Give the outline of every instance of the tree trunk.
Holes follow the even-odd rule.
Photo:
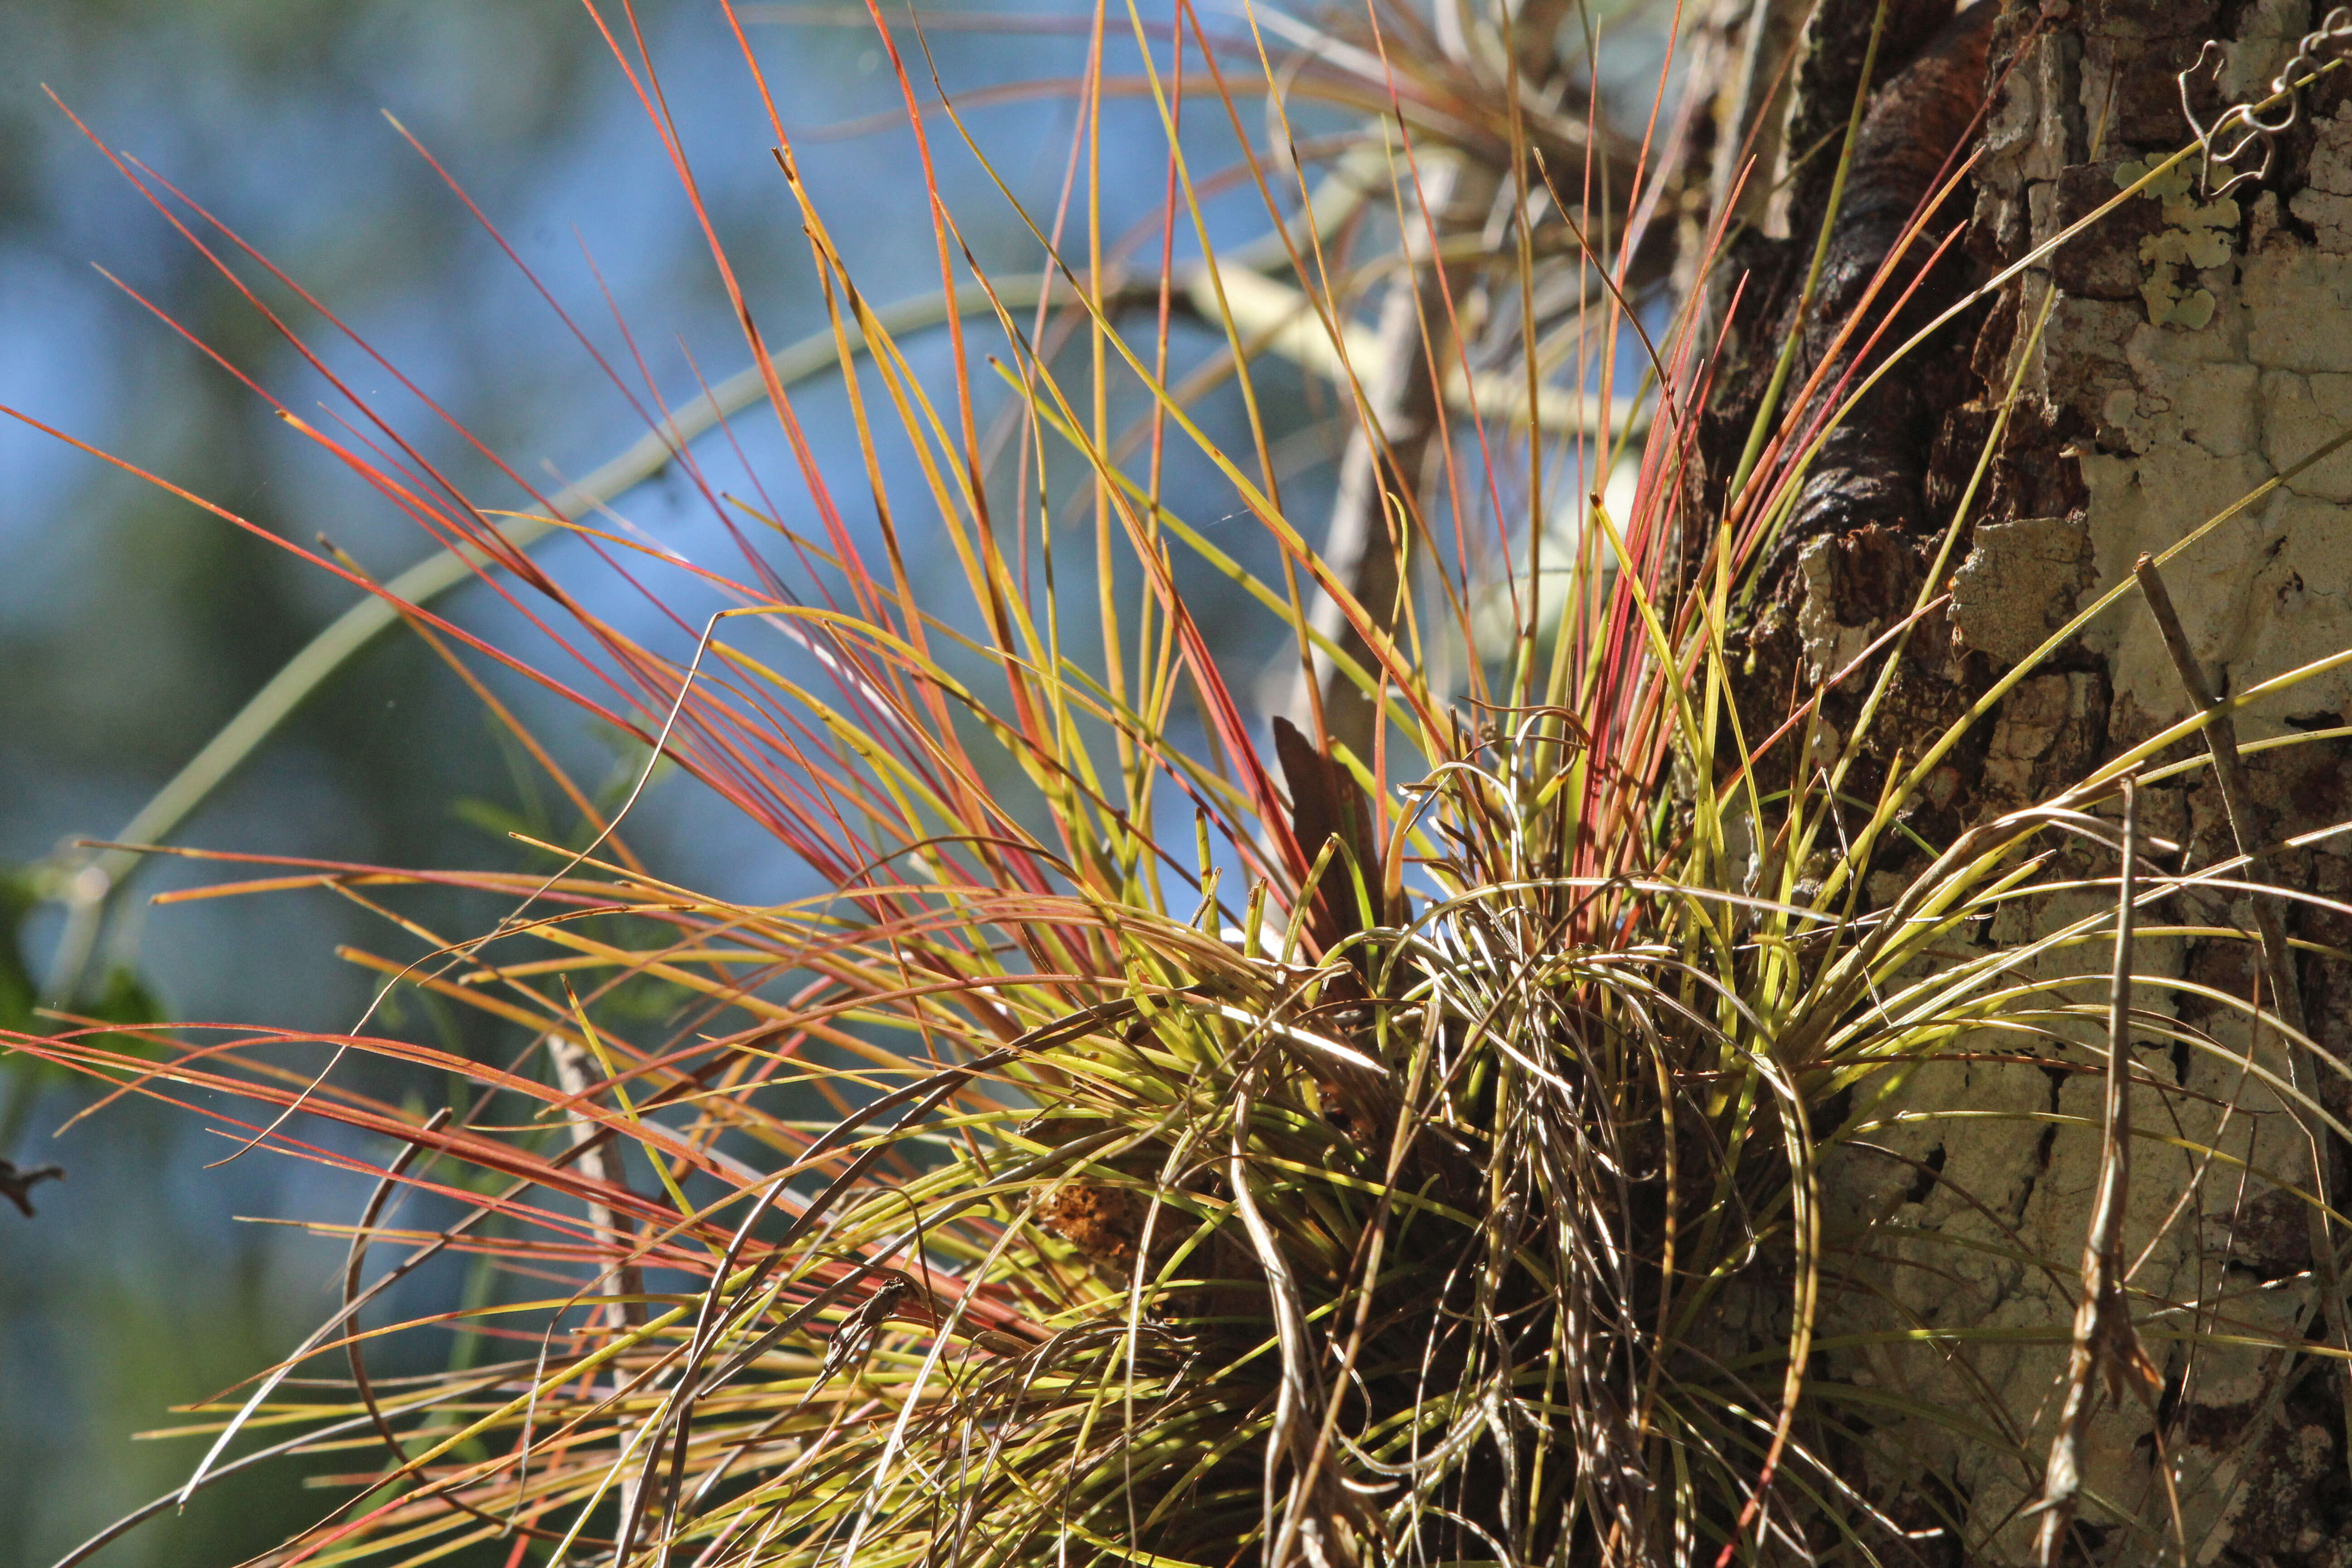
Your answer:
[[[2194,160],[2023,276],[1935,344],[1826,449],[1765,574],[1769,600],[1747,630],[1755,674],[1742,702],[1779,709],[1907,611],[2009,386],[2021,390],[1949,575],[1950,605],[1920,626],[1870,742],[1880,772],[1851,787],[1866,798],[1898,756],[1948,724],[2091,599],[2352,426],[2352,100],[2337,72],[2307,89],[2263,177],[2209,198]],[[2221,892],[2156,906],[2140,958],[2185,984],[2134,1002],[2208,1034],[2220,1050],[2138,1041],[2137,1152],[2124,1235],[2134,1319],[2166,1382],[2157,1407],[2108,1399],[2090,1428],[2083,1499],[2062,1560],[2120,1563],[2187,1562],[2285,1565],[2352,1564],[2352,1449],[2347,1443],[2346,1311],[2321,1289],[2352,1227],[2315,1226],[2293,1187],[2346,1204],[2347,1146],[2262,1079],[2298,1087],[2351,1122],[2352,920],[2319,906],[2283,905],[2300,1005],[2325,1056],[2288,1052],[2210,996],[2263,990],[2250,942],[2196,938],[2193,927],[2254,929],[2248,898]],[[1874,1110],[1883,1126],[1831,1167],[1833,1209],[1937,1240],[1899,1252],[1838,1307],[1818,1375],[1870,1392],[1854,1415],[1851,1479],[1916,1537],[1922,1563],[2027,1563],[2063,1373],[2097,1161],[2103,1031],[2065,1028],[2047,1043],[1966,1037]],[[2176,78],[2218,39],[2220,66],[2193,79],[2199,115],[2262,99],[2325,8],[2301,0],[1984,0],[1985,84],[1996,82],[1959,263],[1922,294],[1947,297],[2025,256],[2189,140]],[[2164,574],[2207,685],[2224,697],[2352,645],[2352,452],[2305,468],[2165,563]],[[2192,710],[2153,616],[2135,591],[2031,670],[1935,778],[1916,826],[1929,841],[2049,795]],[[2260,841],[2271,846],[2352,818],[2352,753],[2331,738],[2247,755]],[[1733,254],[1751,280],[1736,339],[1770,349],[1801,278],[1818,192],[1798,179],[1785,242],[1761,233]],[[2192,868],[2238,853],[2210,767],[2143,790],[2142,829],[2181,845]],[[2236,715],[2243,743],[2352,722],[2352,671],[2335,670]],[[2258,875],[2339,900],[2352,894],[2352,842],[2337,837],[2276,851]],[[1843,116],[1853,88],[1820,47],[1801,69],[1784,147]],[[2094,890],[2001,916],[1980,941],[2021,944],[2111,900]],[[1709,461],[1718,485],[1733,462],[1762,379],[1752,366],[1716,414]],[[1904,89],[1897,70],[1937,51],[1883,41],[1874,124]],[[1836,239],[1866,259],[1885,210],[1846,203]],[[1814,34],[1846,38],[1874,5],[1823,0]],[[2103,971],[2107,955],[2091,948],[2045,960],[2043,973]],[[2195,741],[2157,761],[2204,754]]]

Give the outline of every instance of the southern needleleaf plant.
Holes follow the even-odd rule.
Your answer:
[[[581,826],[496,873],[267,860],[194,896],[348,897],[384,914],[381,994],[479,1011],[503,1044],[467,1056],[371,1017],[346,1035],[25,1021],[13,1049],[377,1184],[362,1214],[310,1217],[351,1247],[341,1303],[283,1362],[200,1409],[187,1490],[275,1456],[334,1457],[311,1526],[268,1563],[949,1564],[1188,1567],[1885,1561],[1958,1518],[1891,1513],[1853,1458],[1892,1432],[1933,1429],[2042,1475],[2042,1448],[1980,1383],[1972,1336],[1905,1305],[1944,1247],[1990,1248],[2073,1278],[2073,1252],[1895,1224],[1840,1184],[1905,1122],[1967,1113],[1905,1097],[1939,1063],[1998,1059],[2089,1072],[2102,1060],[2121,854],[2137,871],[2137,952],[2183,935],[2165,900],[2248,874],[2118,830],[2117,791],[2207,766],[2203,713],[2100,765],[2053,798],[1930,841],[1912,826],[1925,782],[2035,661],[2021,663],[1959,722],[1865,763],[1874,721],[1973,520],[1970,485],[1911,616],[1776,713],[1733,700],[1758,573],[1831,426],[1904,348],[1837,354],[1765,400],[1738,479],[1715,504],[1692,470],[1718,344],[1693,289],[1720,251],[1680,154],[1701,92],[1629,115],[1579,89],[1523,92],[1520,41],[1491,25],[1468,47],[1388,0],[1343,17],[1208,16],[1181,0],[1170,16],[1094,11],[1066,201],[1027,212],[933,76],[918,23],[874,16],[913,134],[940,293],[884,306],[812,195],[773,101],[775,233],[803,235],[831,326],[810,344],[776,346],[713,240],[754,368],[651,428],[650,458],[578,491],[466,494],[355,392],[331,416],[278,411],[446,551],[436,576],[378,584],[329,549],[281,540],[432,645],[545,770]],[[822,888],[785,905],[737,904],[667,879],[630,847],[628,822],[658,759],[766,831]],[[1264,389],[1304,377],[1376,457],[1395,594],[1378,597],[1293,505]],[[337,318],[159,174],[115,163],[321,374]],[[502,668],[635,741],[645,770],[614,799],[575,784],[482,674]],[[1412,269],[1436,460],[1408,488],[1379,421],[1397,342],[1367,325],[1366,302]],[[615,522],[604,503],[664,463],[694,485],[736,553],[689,561]],[[2310,1127],[2340,1134],[2312,1082],[2165,1014],[2152,965],[2126,973],[2135,1030],[2231,1060]],[[975,159],[1034,240],[1030,269],[982,268],[931,172],[946,155]],[[559,532],[592,545],[574,558],[677,605],[661,637],[627,636],[528,552]],[[719,491],[687,438],[772,420],[794,458],[749,499]],[[592,13],[698,212],[693,167],[625,4]],[[391,1287],[452,1255],[483,1259],[491,1289],[411,1324],[387,1318]],[[1155,106],[1163,157],[1141,172],[1085,154],[1114,89]],[[2141,1112],[2141,1180],[2201,1182],[2223,1143]],[[552,653],[498,646],[430,601],[461,578],[502,597]],[[434,930],[400,908],[404,887],[462,887],[507,911],[479,930]],[[1284,644],[1305,704],[1271,720],[1235,648]],[[853,413],[856,451],[816,452],[794,405],[823,380]],[[1494,218],[1440,234],[1436,171],[1478,165]],[[1145,232],[1104,235],[1102,183],[1143,177],[1166,198]],[[337,1075],[358,1054],[408,1065],[442,1100],[396,1103]],[[2147,1342],[2274,1331],[2134,1299]],[[1264,237],[1221,255],[1203,204],[1237,192],[1263,199]],[[2075,909],[2025,942],[1982,940],[2003,910]],[[1873,286],[1900,289],[1955,159]],[[371,1377],[391,1340],[432,1345],[433,1376]],[[1335,692],[1383,715],[1351,744],[1324,719]],[[1233,160],[1198,167],[1200,115],[1230,122]],[[1543,14],[1588,52],[1613,28],[1570,8]],[[1822,723],[1825,689],[1863,700],[1844,734]],[[2124,584],[2050,637],[2045,654],[2118,602]],[[2319,1204],[2293,1172],[2229,1170]],[[2278,1008],[2222,999],[2280,1038]]]

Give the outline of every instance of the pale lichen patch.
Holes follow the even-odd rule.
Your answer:
[[[2199,331],[2211,324],[2217,307],[2215,293],[2193,275],[2223,268],[2231,260],[2233,240],[2242,215],[2233,197],[2207,202],[2197,199],[2188,164],[2170,169],[2148,184],[2142,195],[2161,203],[2165,228],[2142,239],[2138,254],[2149,270],[2140,288],[2150,324]],[[2118,163],[2115,176],[2119,187],[2128,188],[2148,174],[2148,165],[2136,159]]]

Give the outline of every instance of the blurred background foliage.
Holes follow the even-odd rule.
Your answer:
[[[591,18],[571,0],[13,0],[0,7],[0,400],[299,541],[322,533],[379,574],[417,560],[425,540],[130,296],[134,289],[304,411],[321,384],[213,268],[116,174],[43,90],[221,217],[334,308],[466,426],[551,490],[622,448],[645,428],[519,271],[383,116],[393,114],[450,170],[614,363],[629,363],[616,309],[664,398],[679,405],[746,358],[692,213]],[[68,1168],[36,1193],[37,1220],[0,1208],[0,1568],[41,1565],[184,1476],[195,1446],[130,1439],[278,1357],[330,1309],[341,1245],[238,1215],[355,1215],[359,1183],[261,1155],[205,1170],[229,1145],[200,1119],[127,1101],[51,1138],[90,1094],[0,1069],[0,1156]],[[7,421],[0,437],[0,863],[37,877],[76,838],[112,834],[280,665],[356,595],[279,551],[38,432]],[[413,636],[394,634],[345,670],[173,837],[181,844],[409,865],[525,865],[505,829],[574,837],[478,703]],[[343,940],[385,948],[381,923],[325,894],[145,908],[145,895],[208,879],[205,867],[171,861],[144,868],[101,955],[169,1017],[347,1029],[368,1001],[367,979],[333,955]],[[710,212],[772,343],[818,329],[825,319],[758,106],[715,4],[642,0],[638,9]],[[950,89],[1036,80],[973,119],[1022,198],[1050,216],[1067,159],[1084,33],[1057,26],[955,28],[932,40]],[[803,144],[803,165],[877,300],[938,286],[907,132],[886,129]],[[796,134],[894,110],[898,91],[862,19],[752,5],[753,37]],[[735,898],[781,899],[801,889],[796,867],[757,830],[671,780],[632,818],[631,840],[656,869]],[[283,1485],[283,1471],[239,1477],[109,1549],[105,1564],[230,1563],[274,1542],[326,1501]],[[327,355],[479,500],[528,505],[471,447],[340,342]],[[946,127],[942,183],[983,262],[1034,261],[1034,245]],[[580,777],[622,792],[641,755],[509,680],[496,683]],[[1105,114],[1106,159],[1139,159],[1130,210],[1105,214],[1114,234],[1154,211],[1164,157],[1148,99],[1127,98]],[[635,526],[690,553],[721,536],[675,477],[639,489],[620,510]],[[1329,493],[1318,466],[1339,437],[1328,398],[1275,401],[1305,479],[1291,500],[1317,518]],[[765,416],[741,422],[742,452],[787,505],[800,492]],[[22,921],[12,971],[38,981],[58,935],[53,907]],[[527,635],[518,616],[473,586],[451,599],[460,620],[499,638]],[[855,459],[839,402],[813,390],[801,403],[818,448]],[[1265,226],[1240,193],[1211,208],[1238,236]],[[482,911],[425,900],[409,910],[458,931]],[[1222,113],[1197,117],[1213,163],[1233,161]],[[618,594],[596,606],[628,627],[650,613]],[[411,1291],[462,1291],[451,1274],[419,1278]],[[1265,657],[1238,627],[1227,649]]]

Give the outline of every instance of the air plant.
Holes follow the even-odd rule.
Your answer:
[[[716,247],[756,363],[702,421],[758,399],[791,438],[805,509],[718,495],[684,444],[662,447],[729,525],[740,563],[687,562],[593,519],[608,496],[539,496],[517,513],[465,496],[356,396],[341,426],[280,410],[564,649],[543,668],[320,550],[470,680],[572,802],[582,833],[502,873],[276,861],[201,896],[328,889],[383,910],[406,947],[348,954],[402,994],[476,1009],[507,1030],[503,1055],[467,1057],[370,1025],[339,1036],[185,1028],[11,1037],[19,1052],[217,1117],[244,1141],[373,1176],[335,1313],[279,1364],[216,1404],[187,1491],[276,1454],[345,1455],[347,1498],[267,1562],[421,1563],[456,1552],[612,1564],[1684,1564],[1969,1554],[1960,1511],[1887,1457],[1962,1441],[2039,1487],[2037,1434],[1979,1362],[1990,1340],[1920,1305],[1947,1253],[1991,1250],[2071,1281],[2072,1254],[1986,1213],[1982,1235],[1924,1225],[1916,1134],[1977,1113],[1922,1087],[1955,1069],[2099,1077],[2108,1007],[2070,956],[2114,941],[2119,880],[2146,910],[2244,875],[2112,823],[2121,780],[2146,791],[2205,763],[2170,748],[2259,693],[2200,712],[2041,801],[1927,842],[1912,827],[1932,769],[2032,666],[2021,665],[1945,733],[1885,739],[1872,725],[1970,521],[1971,485],[1911,614],[1776,714],[1736,701],[1746,595],[1829,430],[1900,354],[1860,308],[1807,384],[1769,400],[1720,510],[1698,511],[1697,439],[1717,345],[1639,244],[1684,175],[1664,142],[1611,132],[1595,104],[1493,112],[1509,48],[1449,48],[1383,8],[1288,75],[1265,30],[1218,37],[1184,5],[1167,31],[1097,10],[1079,105],[1095,124],[1120,30],[1169,137],[1156,266],[1031,216],[1042,279],[982,269],[927,171],[944,126],[990,166],[911,42],[876,16],[924,157],[952,374],[927,382],[803,183],[792,140],[772,118],[782,212],[805,233],[833,326],[813,350],[771,353]],[[1500,241],[1433,268],[1418,317],[1441,426],[1424,486],[1387,492],[1402,595],[1369,604],[1286,506],[1252,377],[1268,352],[1324,371],[1377,451],[1359,286],[1411,250],[1349,237],[1436,234],[1415,177],[1436,158],[1486,159]],[[1244,149],[1275,226],[1243,263],[1214,254],[1179,117],[1314,88],[1371,109],[1373,128],[1320,153],[1345,179]],[[820,894],[777,906],[733,903],[667,880],[629,849],[625,822],[656,757],[692,775],[816,872]],[[2267,1004],[2221,997],[2238,1035],[2168,1016],[2126,940],[2116,1018],[2217,1059],[2310,1127],[2342,1133],[2312,1088],[2243,1036],[2308,1043]],[[619,802],[581,789],[475,671],[517,670],[645,745],[647,771]],[[1261,726],[1190,583],[1206,568],[1290,639],[1308,711]],[[659,647],[623,634],[526,553],[548,531],[587,540],[600,566],[698,604]],[[2257,1168],[2245,1123],[2181,1090],[2160,1150],[2191,1195],[2225,1174],[2303,1192],[2309,1169]],[[856,413],[865,492],[854,500],[824,475],[796,418],[793,382],[824,367]],[[497,1271],[489,1300],[401,1325],[376,1321],[390,1287],[453,1253]],[[2114,1286],[2179,1352],[2284,1330]],[[430,1112],[370,1095],[331,1070],[352,1052],[426,1068],[464,1089]],[[121,167],[231,278],[272,268],[157,174]],[[496,897],[509,912],[484,931],[436,931],[400,910],[398,889],[433,883]],[[460,1327],[469,1351],[432,1377],[372,1377],[377,1346]],[[1470,296],[1521,303],[1508,356],[1470,363]],[[1893,244],[1864,302],[1903,286],[1957,159]],[[1225,347],[1214,375],[1171,376],[1171,323],[1190,310]],[[651,63],[621,31],[613,47],[693,195]],[[1229,375],[1255,449],[1222,450],[1194,405]],[[1361,747],[1334,738],[1321,700],[1343,689],[1381,716]],[[1213,464],[1222,493],[1180,497],[1162,479],[1171,447]],[[1257,571],[1201,521],[1241,510],[1271,545]],[[1622,518],[1591,491],[1622,460],[1640,474]],[[399,1223],[398,1193],[438,1197],[448,1223]],[[2054,910],[2022,941],[1987,940],[2004,913]],[[966,597],[950,605],[917,557],[950,561]],[[1824,724],[1823,692],[1859,709],[1842,734]],[[1682,229],[1702,271],[1724,237]],[[2139,948],[2185,932],[2142,913]]]

